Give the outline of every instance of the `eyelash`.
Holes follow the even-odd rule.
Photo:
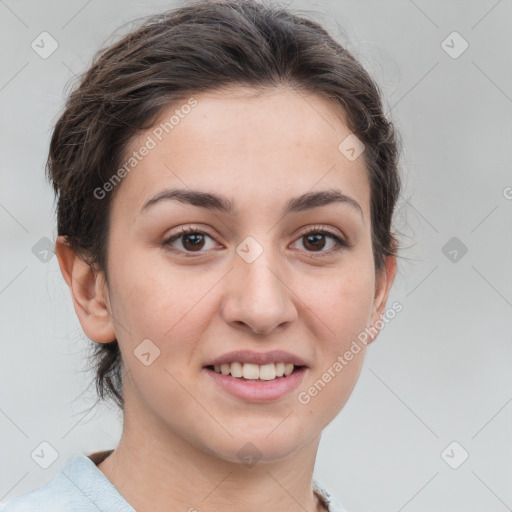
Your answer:
[[[331,255],[351,246],[348,242],[346,242],[338,236],[327,230],[322,226],[316,226],[301,234],[298,239],[305,237],[311,234],[327,235],[333,239],[335,243],[335,247],[329,251],[324,251],[316,253],[315,251],[307,251],[316,256],[314,257],[322,257]],[[189,234],[198,234],[205,235],[213,239],[209,234],[200,230],[196,229],[192,226],[185,227],[178,233],[165,240],[162,244],[164,250],[174,253],[185,255],[187,257],[197,257],[206,251],[197,251],[197,255],[192,251],[184,251],[173,248],[171,243]]]

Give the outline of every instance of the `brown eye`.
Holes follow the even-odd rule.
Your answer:
[[[199,253],[206,252],[205,247],[208,238],[214,240],[207,234],[194,228],[183,228],[181,232],[172,236],[164,241],[162,245],[164,249],[174,253],[180,253],[186,255],[190,255],[186,253]],[[175,244],[177,241],[181,241],[181,247],[176,247]]]
[[[203,234],[199,233],[191,233],[189,234],[181,235],[183,239],[182,243],[186,250],[192,250],[201,249],[204,245],[205,239]]]
[[[338,236],[324,229],[320,229],[316,228],[302,234],[299,240],[302,240],[303,245],[307,252],[318,253],[319,256],[329,255],[337,252],[350,245]],[[327,239],[331,239],[330,250]],[[327,246],[327,250],[323,250],[326,248]]]
[[[314,250],[314,251],[323,249],[326,245],[325,236],[324,234],[309,234],[303,236],[304,241],[305,239],[304,246],[309,250]]]

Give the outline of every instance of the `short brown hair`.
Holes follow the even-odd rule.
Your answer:
[[[264,3],[254,0],[225,0],[212,2],[203,0],[144,19],[143,24],[109,47],[98,51],[90,68],[80,76],[53,131],[46,168],[57,198],[58,234],[66,236],[69,245],[91,265],[104,272],[108,281],[106,261],[110,205],[117,188],[100,200],[93,192],[110,180],[123,161],[123,153],[132,139],[142,130],[147,130],[170,105],[191,95],[231,86],[248,86],[258,89],[286,85],[296,90],[320,95],[340,107],[349,128],[365,146],[364,156],[371,190],[372,245],[376,272],[382,270],[385,256],[397,254],[398,242],[391,229],[392,217],[401,187],[398,166],[400,149],[399,136],[392,123],[384,115],[379,88],[359,62],[317,23],[295,14],[273,2]],[[98,343],[94,353],[98,397],[110,396],[123,410],[122,379],[122,364],[118,343]]]

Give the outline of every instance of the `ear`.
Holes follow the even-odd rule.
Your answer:
[[[94,269],[70,247],[65,236],[59,236],[56,242],[56,252],[61,272],[70,290],[75,310],[83,330],[88,338],[99,343],[107,343],[115,340],[116,336],[110,312],[110,307],[108,297],[108,289],[104,273]]]
[[[384,313],[389,293],[396,274],[397,261],[396,256],[386,256],[384,259],[384,265],[377,274],[376,279],[374,302],[371,317],[371,323],[370,325],[371,331],[368,343],[370,343],[376,339],[381,327],[378,327],[376,324],[381,318]],[[376,335],[371,333],[377,331]]]

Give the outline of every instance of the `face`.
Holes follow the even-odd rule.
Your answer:
[[[345,404],[358,378],[365,350],[362,342],[349,360],[343,356],[360,334],[380,317],[393,272],[375,275],[371,238],[369,183],[363,155],[351,161],[337,148],[350,133],[331,104],[320,97],[277,88],[258,95],[250,89],[194,95],[197,102],[166,134],[152,128],[130,143],[129,154],[140,149],[151,137],[156,143],[123,179],[112,202],[108,252],[108,306],[127,372],[124,380],[125,412],[148,427],[226,460],[240,460],[239,450],[251,442],[264,460],[276,460],[288,456],[317,437]],[[292,375],[271,378],[283,366],[273,363],[295,363]],[[180,106],[174,105],[155,126],[168,120]],[[323,193],[312,200],[299,196]],[[181,195],[168,192],[180,188]],[[237,364],[219,367],[221,362]],[[216,373],[231,371],[235,376]]]

